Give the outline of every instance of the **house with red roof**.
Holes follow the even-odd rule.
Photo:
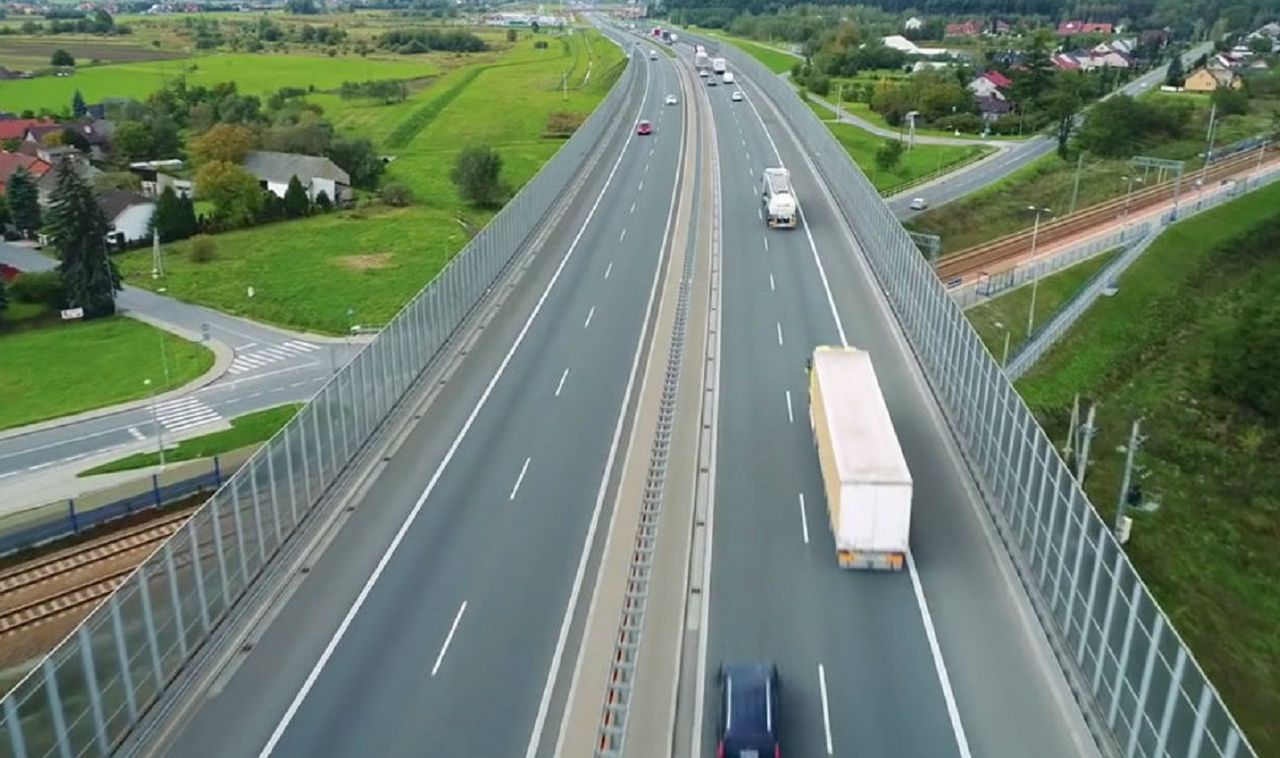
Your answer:
[[[945,37],[972,37],[979,36],[983,30],[983,24],[979,21],[972,20],[963,22],[947,24],[945,28]]]
[[[9,119],[0,121],[0,140],[21,140],[25,138],[27,129],[34,127],[41,127],[53,124],[50,119]]]
[[[1014,83],[1008,77],[997,71],[992,70],[983,73],[970,82],[967,87],[977,98],[990,97],[1004,97],[1000,91],[1009,87]]]
[[[1112,34],[1114,30],[1113,24],[1107,23],[1098,23],[1078,21],[1073,20],[1061,23],[1057,29],[1057,35],[1063,37],[1072,36],[1080,34]]]
[[[10,177],[20,169],[26,169],[33,179],[37,181],[47,174],[52,168],[51,164],[37,157],[12,152],[0,151],[0,194],[4,194]]]

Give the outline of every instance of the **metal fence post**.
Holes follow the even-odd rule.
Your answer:
[[[138,588],[143,614],[144,629],[148,640],[149,650],[157,692],[163,688],[164,677],[150,595],[146,575],[145,563],[142,568],[134,574]]]
[[[1120,698],[1132,645],[1132,639],[1137,620],[1138,610],[1137,604],[1141,597],[1141,583],[1135,580],[1134,586],[1129,599],[1129,616],[1127,621],[1115,678],[1113,684],[1112,699],[1108,714],[1108,726],[1114,729]]]
[[[223,538],[222,529],[218,512],[219,501],[216,496],[210,500],[209,504],[214,545],[214,551],[216,556],[225,607],[230,607],[233,600],[229,583],[226,561],[223,545]]]
[[[1164,619],[1163,614],[1157,613],[1154,629],[1151,636],[1139,689],[1135,704],[1130,726],[1130,732],[1126,755],[1131,758],[1136,750],[1138,738],[1142,728],[1142,721],[1146,706],[1146,701],[1150,693],[1150,686],[1160,642],[1164,629]]]
[[[92,640],[86,626],[82,624],[77,628],[76,637],[81,656],[81,662],[85,679],[91,714],[93,720],[96,744],[101,755],[108,755],[110,741],[106,733],[105,722],[92,647]]]
[[[198,604],[201,620],[201,630],[206,636],[210,628],[210,623],[206,593],[199,547],[199,538],[195,517],[187,521],[186,528],[190,550],[190,556],[193,574],[195,578]]]
[[[50,658],[46,657],[43,661],[41,667],[48,704],[53,723],[55,737],[59,755],[63,758],[71,758],[72,754],[67,733],[61,698],[54,668]]]
[[[173,607],[176,628],[180,654],[184,660],[187,658],[188,648],[183,612],[181,605],[181,597],[178,586],[172,551],[172,539],[164,543],[163,549],[166,577],[170,591],[170,601]]]
[[[9,730],[10,744],[14,758],[27,758],[27,754],[20,716],[13,698],[7,697],[2,699],[4,715],[4,722]]]
[[[1185,647],[1179,646],[1177,652],[1173,671],[1163,710],[1154,754],[1158,756],[1168,756],[1167,748],[1168,738],[1179,693],[1182,692],[1182,679],[1187,658]]]
[[[108,605],[116,647],[116,651],[130,722],[136,722],[138,717],[138,708],[133,684],[133,680],[129,665],[129,657],[125,642],[125,634],[119,608],[118,595],[113,594],[108,601]],[[6,697],[5,702],[10,702]]]

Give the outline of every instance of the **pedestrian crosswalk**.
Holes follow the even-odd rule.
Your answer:
[[[170,433],[176,433],[189,429],[222,421],[223,417],[217,412],[201,401],[193,397],[187,397],[155,404],[155,415],[160,424]]]
[[[321,346],[301,340],[287,340],[281,343],[274,344],[249,351],[237,351],[237,355],[229,369],[230,374],[237,375],[251,372],[273,363],[319,351]]]

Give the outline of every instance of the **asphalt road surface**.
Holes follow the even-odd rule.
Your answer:
[[[1016,582],[1004,569],[980,506],[953,454],[945,431],[867,271],[855,261],[852,244],[795,142],[748,79],[743,87],[748,101],[733,104],[725,87],[714,93],[724,187],[724,306],[720,419],[707,642],[703,746],[713,748],[715,668],[724,661],[764,658],[777,662],[782,680],[781,732],[786,755],[1078,756],[1092,747]],[[838,569],[808,419],[806,358],[818,344],[840,344],[843,336],[850,344],[870,351],[915,482],[912,547],[917,565],[899,575],[851,572]],[[761,218],[758,182],[763,167],[789,167],[802,205],[801,228],[769,231]]]
[[[357,505],[354,514],[243,660],[224,676],[163,748],[171,755],[397,755],[512,756],[525,754],[546,682],[571,673],[572,659],[554,669],[553,651],[569,602],[589,524],[598,514],[616,421],[626,406],[625,392],[660,266],[664,224],[671,206],[682,123],[678,108],[663,108],[664,95],[678,91],[672,62],[641,60],[643,85],[625,105],[624,122],[585,181],[577,206],[555,227],[514,296],[486,328],[462,367]],[[643,117],[655,123],[653,136],[636,136],[633,123]],[[549,721],[560,720],[553,703]]]

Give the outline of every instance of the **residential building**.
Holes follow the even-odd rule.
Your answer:
[[[882,42],[885,46],[905,53],[909,55],[917,55],[927,57],[935,57],[946,55],[948,51],[942,48],[929,48],[917,46],[914,42],[901,35],[891,35],[882,38]]]
[[[1063,53],[1058,53],[1051,56],[1051,60],[1055,67],[1060,70],[1069,71],[1078,71],[1082,69],[1080,61],[1071,54]]]
[[[72,170],[79,174],[82,179],[91,184],[99,176],[104,172],[92,166],[84,155],[73,149],[53,148],[54,153],[48,154],[56,160],[50,162],[53,166],[36,181],[40,205],[47,207],[51,201],[51,196],[57,185],[58,178],[63,170]]]
[[[945,37],[970,37],[979,36],[983,30],[983,26],[981,22],[976,20],[971,20],[963,22],[947,24],[945,30]]]
[[[130,164],[129,170],[140,178],[142,194],[148,197],[157,197],[167,188],[172,188],[179,197],[194,197],[193,183],[188,179],[179,178],[176,174],[184,168],[184,161],[177,159],[135,162]]]
[[[993,34],[1000,36],[1007,35],[1012,33],[1012,27],[1008,22],[1001,20],[996,20],[992,30]]]
[[[47,125],[53,122],[47,119],[9,119],[7,120],[0,120],[0,141],[11,140],[19,141],[25,139],[27,128]]]
[[[909,31],[917,31],[923,28],[925,22],[921,19],[915,16],[908,18],[904,24],[904,30]]]
[[[150,223],[156,207],[155,202],[137,193],[126,190],[108,190],[97,197],[97,202],[108,223],[109,231],[107,236],[108,242],[118,245],[124,245],[150,238]]]
[[[1012,80],[997,71],[987,71],[970,82],[967,87],[977,98],[990,97],[1003,97],[1001,90],[1007,88],[1012,85]]]
[[[975,99],[980,113],[984,120],[989,121],[994,121],[1003,115],[1010,113],[1014,110],[1014,104],[1000,96],[980,96]]]
[[[1072,36],[1080,34],[1110,34],[1114,33],[1114,28],[1112,24],[1108,23],[1096,23],[1072,20],[1064,22],[1057,27],[1057,35],[1063,37]]]
[[[9,178],[20,169],[25,169],[36,181],[51,169],[51,164],[37,157],[15,152],[0,151],[0,195],[5,194]]]
[[[1241,78],[1236,72],[1230,69],[1210,68],[1199,68],[1185,79],[1183,86],[1184,91],[1205,93],[1215,91],[1220,88],[1240,89],[1243,85]]]
[[[29,126],[25,131],[23,137],[25,141],[33,142],[37,144],[43,144],[46,137],[51,134],[60,134],[66,128],[62,124],[54,123],[45,123]]]
[[[263,187],[279,197],[283,197],[292,178],[297,177],[307,191],[308,196],[313,202],[321,191],[337,206],[350,198],[350,179],[347,173],[327,158],[299,154],[270,151],[253,151],[245,157],[244,168],[256,177]]]

